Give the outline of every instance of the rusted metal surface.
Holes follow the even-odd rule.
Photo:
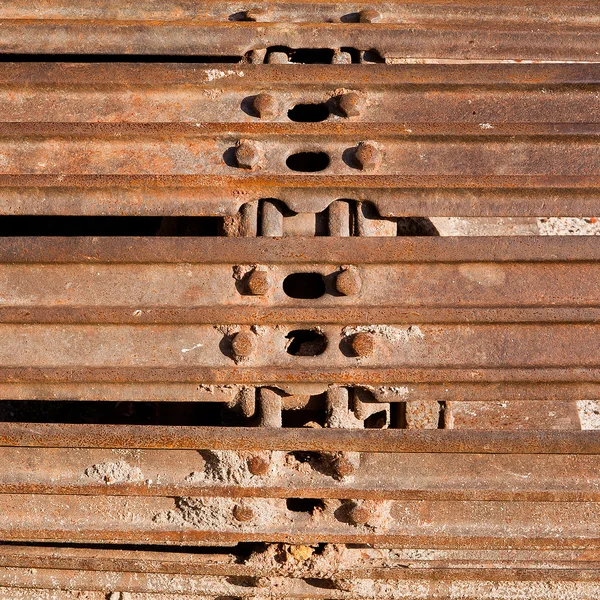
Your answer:
[[[349,451],[363,452],[430,453],[523,454],[600,454],[600,433],[596,431],[528,431],[406,430],[283,428],[250,427],[246,428],[134,425],[103,425],[51,423],[1,423],[0,434],[0,447],[103,448],[142,449],[211,449],[237,451],[267,450],[333,452],[343,448]]]
[[[340,197],[373,203],[382,216],[417,215],[593,215],[598,199],[597,110],[598,65],[471,65],[335,66],[219,65],[208,68],[195,65],[13,63],[0,67],[0,98],[3,103],[0,149],[3,155],[0,206],[4,214],[177,215],[234,215],[244,203],[275,197],[300,214],[323,211]],[[313,173],[294,172],[285,165],[288,155],[304,151],[327,152],[330,164],[322,171]],[[323,123],[291,122],[288,112],[301,103],[326,111]],[[240,168],[234,152],[240,142],[255,144],[258,161],[249,168]],[[373,144],[381,160],[361,169],[356,159],[361,143]],[[267,117],[253,108],[256,98],[267,93],[273,105]],[[342,107],[348,94],[357,94],[358,107],[347,116]]]
[[[263,541],[302,544],[324,543],[378,544],[384,547],[481,548],[598,548],[597,526],[600,519],[600,504],[593,502],[537,502],[383,501],[370,511],[366,520],[356,523],[350,513],[357,504],[351,500],[334,500],[318,503],[314,510],[300,511],[288,509],[286,499],[252,498],[241,499],[229,498],[89,496],[84,497],[55,495],[3,494],[0,498],[0,533],[5,540],[175,544],[236,543],[240,541]],[[241,521],[231,515],[239,504],[252,509],[253,519]]]
[[[600,11],[593,5],[536,0],[533,4],[414,0],[357,5],[327,0],[265,1],[249,6],[206,0],[146,4],[8,0],[0,5],[0,57],[0,97],[0,210],[9,233],[53,232],[46,217],[74,216],[154,216],[143,237],[116,237],[111,220],[104,238],[81,237],[85,220],[74,220],[73,237],[0,238],[0,463],[0,585],[0,599],[174,600],[281,597],[335,599],[595,600],[600,594],[600,480],[600,431],[586,431],[600,393],[599,246],[595,240],[534,238],[537,216],[587,216],[597,213],[599,182]],[[528,237],[445,238],[447,217],[515,217]],[[586,400],[586,417],[580,423],[575,400]]]
[[[149,193],[152,208],[141,209],[143,215],[160,209],[160,198],[175,189],[176,207],[184,203],[192,191],[201,199],[194,202],[196,211],[205,197],[209,204],[199,212],[218,215],[231,214],[238,205],[264,197],[275,197],[305,212],[319,212],[341,197],[370,201],[378,196],[382,214],[406,215],[409,209],[425,215],[450,215],[449,204],[460,215],[536,215],[544,204],[541,190],[554,187],[560,188],[550,196],[558,213],[579,214],[590,210],[596,195],[598,163],[597,124],[529,125],[499,125],[483,129],[478,125],[384,125],[347,124],[341,129],[333,123],[311,124],[208,124],[200,128],[192,124],[93,123],[82,124],[13,123],[0,125],[0,151],[3,156],[3,172],[0,183],[11,203],[23,204],[18,212],[41,212],[28,207],[41,199],[43,206],[57,196],[64,196],[55,209],[59,214],[88,212],[73,208],[77,192],[81,187],[84,199],[112,204],[111,214],[129,212],[126,207],[141,202],[141,194]],[[285,164],[290,156],[306,152],[326,156],[321,172],[304,174],[292,170]],[[365,139],[371,140],[380,153],[381,165],[362,168],[355,158]],[[234,155],[238,143],[251,142],[259,155],[253,169],[240,167]],[[481,199],[484,190],[492,187],[501,207],[474,208],[468,191],[474,188]],[[432,192],[420,188],[448,188],[441,213],[427,202]],[[323,189],[309,205],[298,197],[296,206],[290,202],[295,196],[306,197],[315,186]],[[416,189],[420,190],[410,206],[398,207]],[[564,189],[576,192],[573,209]],[[288,187],[295,188],[289,200],[286,191]],[[238,200],[227,205],[233,195]],[[214,212],[215,201],[221,207]],[[172,197],[168,203],[174,209]]]
[[[146,450],[13,447],[0,447],[0,458],[12,468],[0,475],[0,493],[18,494],[23,493],[71,495],[134,496],[270,497],[329,498],[349,497],[355,499],[400,500],[435,500],[580,502],[600,500],[598,469],[600,458],[596,455],[548,454],[490,454],[452,453],[442,456],[437,453],[362,453],[357,468],[351,477],[340,478],[324,461],[314,457],[304,462],[294,453],[255,451],[259,454],[230,451]],[[247,463],[254,457],[264,455],[270,462],[265,475],[252,475]]]
[[[0,19],[0,50],[9,53],[60,53],[223,55],[242,55],[253,50],[291,46],[295,48],[354,48],[360,51],[375,50],[381,57],[516,60],[598,60],[597,25],[599,14],[596,7],[577,2],[558,6],[553,1],[536,2],[533,10],[509,1],[491,6],[485,3],[375,2],[368,5],[334,2],[293,2],[279,3],[265,1],[246,7],[231,3],[171,3],[166,7],[155,4],[133,7],[122,1],[109,6],[90,3],[76,9],[68,2],[38,2],[34,5],[16,1],[3,3]]]

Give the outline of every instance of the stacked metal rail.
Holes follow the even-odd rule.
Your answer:
[[[265,2],[247,6],[227,2],[111,3],[7,0],[0,10],[0,207],[4,236],[0,243],[0,398],[17,408],[0,423],[0,598],[157,598],[253,597],[442,599],[597,598],[599,593],[600,437],[580,430],[575,401],[600,397],[599,246],[593,238],[439,237],[429,217],[587,216],[598,210],[600,108],[599,9],[582,3],[406,3]],[[81,405],[78,417],[43,418],[62,403]],[[136,411],[141,405],[154,412],[144,421]]]

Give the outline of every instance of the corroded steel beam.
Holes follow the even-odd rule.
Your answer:
[[[386,58],[504,60],[597,60],[597,24],[600,16],[596,7],[574,2],[558,5],[551,1],[537,2],[533,11],[510,0],[490,6],[485,3],[374,2],[366,9],[362,4],[326,2],[309,3],[264,1],[241,10],[239,4],[210,2],[178,3],[164,7],[155,3],[142,7],[132,7],[122,1],[109,5],[94,6],[90,1],[75,12],[68,2],[45,2],[34,11],[30,5],[20,0],[3,3],[0,15],[0,50],[9,53],[60,53],[222,55],[243,55],[252,50],[283,46],[298,48],[354,48],[358,50],[374,50]]]

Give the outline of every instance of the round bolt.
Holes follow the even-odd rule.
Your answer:
[[[242,522],[246,522],[251,521],[254,517],[254,511],[249,506],[236,505],[233,509],[233,515],[236,520]]]
[[[382,152],[374,142],[360,142],[356,149],[354,157],[359,168],[365,171],[373,171],[379,168],[381,165],[383,157]]]
[[[337,276],[335,282],[336,290],[341,294],[348,296],[355,295],[360,292],[362,285],[361,277],[355,269],[343,269]]]
[[[246,460],[247,466],[250,473],[257,476],[261,476],[266,474],[269,470],[270,466],[270,462],[266,459],[260,456],[252,456]]]
[[[273,119],[278,113],[278,103],[276,99],[273,95],[266,93],[261,93],[254,97],[252,104],[252,108],[260,119]]]
[[[236,358],[246,358],[252,355],[255,349],[256,343],[256,339],[255,335],[249,332],[239,332],[233,336],[231,343],[233,353]]]
[[[247,287],[249,292],[253,295],[264,295],[268,293],[271,284],[269,276],[266,271],[258,270],[254,270],[249,274],[247,281]]]
[[[359,23],[375,23],[381,21],[381,15],[378,11],[370,9],[366,9],[359,12]]]
[[[366,357],[372,355],[374,352],[376,343],[375,338],[371,333],[359,332],[352,337],[351,344],[352,350],[357,357]]]
[[[348,517],[352,523],[357,525],[362,524],[366,524],[369,520],[371,516],[371,513],[368,508],[361,504],[355,504],[348,512]]]
[[[350,458],[344,453],[340,453],[339,455],[334,458],[332,462],[332,466],[338,478],[342,478],[351,476],[355,474],[356,470],[356,466]]]
[[[338,105],[340,109],[346,117],[360,116],[361,113],[364,107],[364,102],[360,95],[355,92],[348,92],[338,97]]]
[[[261,154],[259,146],[255,142],[247,140],[242,140],[235,146],[235,156],[238,167],[252,170],[258,165],[261,159]]]
[[[288,55],[284,52],[272,52],[267,56],[267,60],[268,64],[288,64],[289,60]]]

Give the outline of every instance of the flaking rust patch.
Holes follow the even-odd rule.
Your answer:
[[[108,485],[112,484],[138,482],[145,480],[143,474],[140,468],[130,465],[124,461],[118,461],[116,462],[111,462],[95,464],[87,468],[84,472],[85,476]]]

